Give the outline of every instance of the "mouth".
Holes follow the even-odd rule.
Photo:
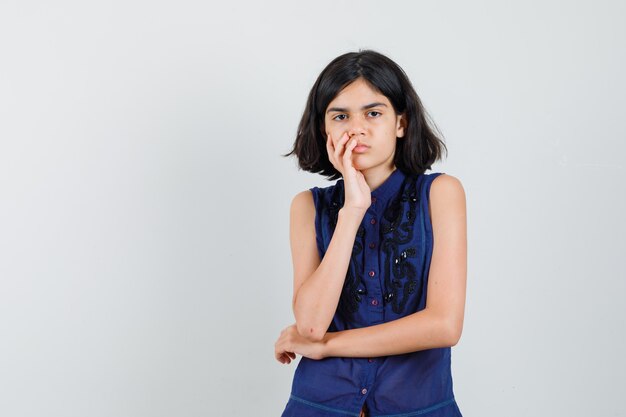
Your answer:
[[[367,151],[369,148],[369,146],[362,144],[358,144],[354,149],[353,147],[353,152],[360,153]]]

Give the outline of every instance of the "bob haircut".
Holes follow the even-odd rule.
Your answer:
[[[406,121],[404,138],[396,138],[396,148],[394,158],[394,165],[406,174],[421,174],[431,167],[434,162],[441,159],[444,149],[447,155],[447,147],[429,124],[432,120],[426,111],[406,74],[394,61],[380,53],[368,49],[343,54],[332,60],[320,74],[309,93],[304,112],[298,127],[296,138],[292,150],[284,156],[296,155],[300,169],[325,176],[330,180],[341,179],[341,174],[330,162],[326,148],[326,138],[324,126],[324,114],[330,102],[347,86],[358,78],[363,78],[375,90],[388,98],[398,116],[404,113]],[[440,133],[435,124],[431,125]]]

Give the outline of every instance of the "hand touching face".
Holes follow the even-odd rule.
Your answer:
[[[402,115],[396,115],[392,105],[387,97],[373,89],[364,79],[359,78],[344,88],[329,104],[326,110],[324,124],[327,135],[331,136],[334,151],[338,151],[333,162],[329,150],[329,158],[335,167],[341,172],[335,164],[343,154],[345,146],[350,146],[348,139],[352,138],[357,140],[352,149],[352,163],[356,169],[363,170],[382,164],[387,164],[392,161],[395,152],[396,138],[404,137],[404,121]]]

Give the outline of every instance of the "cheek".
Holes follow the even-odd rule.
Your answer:
[[[332,143],[336,146],[339,141],[344,133],[345,133],[345,130],[336,127],[334,128],[331,127],[326,129],[327,134],[331,134]]]

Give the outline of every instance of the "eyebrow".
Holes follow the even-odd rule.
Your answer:
[[[387,107],[387,105],[383,103],[379,102],[374,102],[376,103],[371,103],[363,106],[362,105],[361,110],[365,110],[371,108],[379,106],[382,106]],[[341,112],[347,112],[348,110],[347,108],[333,107],[328,109],[326,113],[329,113],[334,111]]]

